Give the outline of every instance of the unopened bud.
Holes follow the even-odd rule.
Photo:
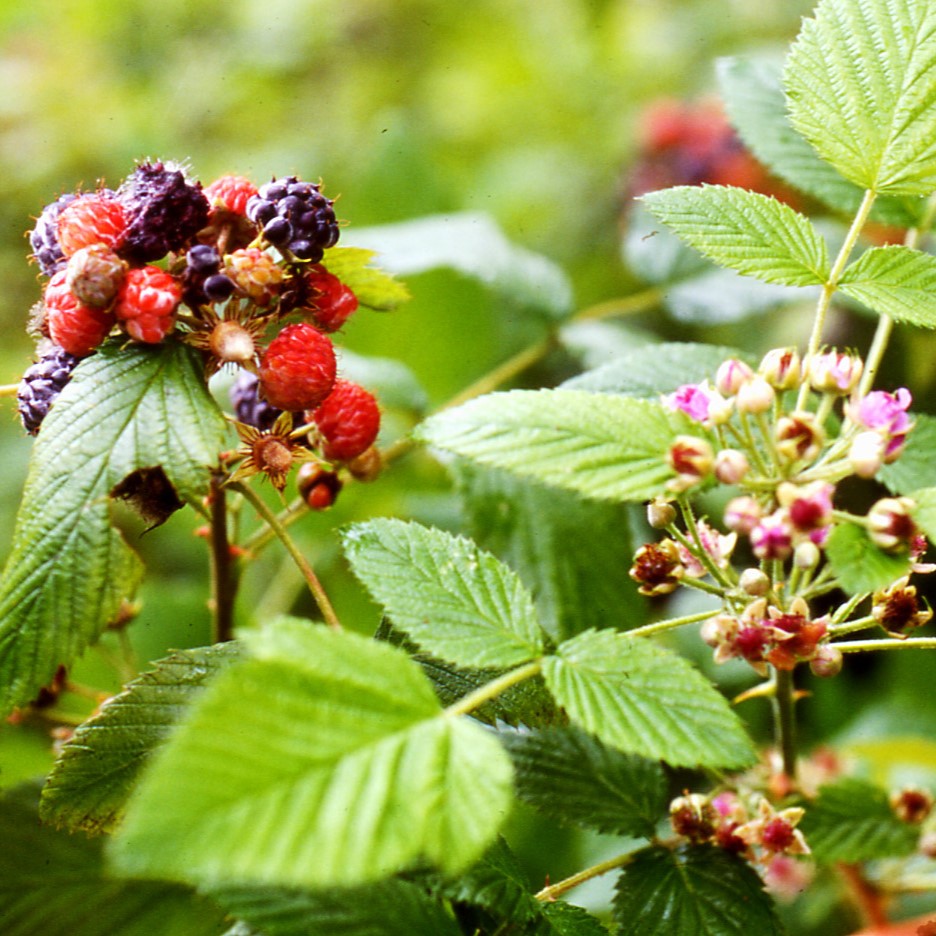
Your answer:
[[[770,579],[764,572],[759,569],[753,567],[744,570],[741,574],[739,580],[739,585],[742,591],[753,597],[763,597],[770,591]]]
[[[743,452],[735,449],[725,449],[718,452],[716,456],[714,469],[716,478],[724,484],[737,484],[747,473],[750,466],[747,458]]]
[[[677,476],[666,485],[671,491],[682,492],[700,483],[711,475],[714,464],[714,453],[711,446],[705,439],[682,435],[676,437],[667,455],[667,461]]]
[[[736,397],[736,405],[739,412],[755,414],[766,412],[772,407],[775,397],[775,392],[772,386],[762,377],[756,375],[739,387]]]
[[[649,525],[655,529],[665,529],[675,521],[677,513],[676,510],[671,503],[661,498],[655,498],[647,505],[647,520]]]
[[[741,386],[753,377],[753,371],[747,364],[736,359],[728,359],[721,364],[716,372],[715,385],[719,392],[725,396],[734,396],[739,390]]]
[[[775,431],[777,453],[786,461],[792,463],[799,461],[811,462],[817,458],[821,451],[824,440],[824,433],[813,414],[808,412],[796,412],[778,419]]]
[[[849,394],[858,385],[863,369],[863,364],[859,356],[835,351],[816,353],[807,359],[807,373],[810,384],[816,391],[844,395]]]
[[[854,474],[863,478],[870,478],[874,477],[883,464],[887,442],[879,432],[869,430],[858,434],[853,440],[849,450],[848,458]]]
[[[763,511],[756,499],[748,495],[744,495],[732,499],[726,506],[724,516],[724,522],[727,528],[742,535],[748,535],[760,521]]]
[[[383,460],[379,450],[376,446],[371,446],[360,455],[348,462],[346,466],[350,474],[359,482],[368,483],[377,479],[382,471]]]
[[[794,565],[801,570],[807,571],[817,567],[821,558],[821,554],[819,549],[816,544],[809,540],[805,540],[797,545],[794,551],[793,558]]]
[[[815,676],[822,678],[828,678],[833,677],[841,671],[843,664],[843,655],[839,649],[830,643],[823,643],[816,650],[815,654],[809,662],[810,669]]]
[[[909,497],[882,498],[872,506],[866,517],[869,536],[873,543],[882,550],[896,552],[909,549],[914,537],[918,535],[918,530],[911,516],[917,504]]]
[[[771,386],[780,391],[796,388],[800,385],[802,372],[800,357],[794,348],[769,350],[762,360],[758,370],[760,374]]]

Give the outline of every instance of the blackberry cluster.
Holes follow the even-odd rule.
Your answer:
[[[39,360],[28,368],[22,377],[17,393],[18,411],[25,430],[32,435],[37,434],[42,423],[53,403],[70,379],[80,359],[53,345],[51,350],[41,356]]]
[[[274,180],[260,188],[257,195],[247,202],[247,216],[262,228],[263,237],[274,247],[287,250],[297,259],[318,263],[322,258],[325,250],[335,245],[339,237],[339,228],[333,208],[333,201],[322,195],[318,184],[302,181],[293,175],[280,180]]]

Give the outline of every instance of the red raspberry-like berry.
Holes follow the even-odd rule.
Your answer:
[[[340,379],[335,382],[333,390],[320,406],[309,415],[316,425],[324,441],[323,452],[329,461],[348,461],[361,455],[375,442],[380,426],[380,414],[376,399],[365,389],[350,381]]]
[[[242,248],[224,256],[225,274],[234,282],[238,289],[257,305],[263,307],[267,306],[278,293],[285,274],[270,255],[257,248]]]
[[[307,284],[311,289],[313,297],[308,308],[317,326],[328,333],[338,331],[358,307],[358,300],[354,292],[337,277],[316,265],[307,275]]]
[[[234,175],[226,175],[216,180],[203,190],[213,210],[221,209],[239,215],[246,215],[246,202],[258,192],[257,187],[246,177]]]
[[[171,275],[156,267],[146,266],[128,271],[117,297],[114,308],[117,318],[131,338],[144,343],[159,343],[173,329],[176,310],[181,300],[181,286]]]
[[[292,412],[313,409],[326,399],[335,384],[337,366],[333,344],[327,336],[310,324],[298,323],[284,328],[268,347],[261,360],[259,374],[261,394],[273,407]]]
[[[44,293],[45,318],[50,338],[60,347],[72,355],[79,358],[88,356],[98,347],[113,327],[115,316],[110,312],[81,303],[67,287],[66,270],[61,270],[51,278]]]
[[[128,225],[128,218],[122,205],[114,198],[102,193],[81,195],[65,207],[59,215],[57,223],[58,242],[66,258],[80,249],[101,242],[112,249],[117,249],[124,239]]]

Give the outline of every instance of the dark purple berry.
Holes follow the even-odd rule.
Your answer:
[[[33,251],[33,255],[43,274],[50,277],[67,265],[67,260],[60,246],[57,233],[58,219],[63,209],[78,197],[76,193],[68,193],[61,196],[54,202],[45,207],[30,235],[30,241]]]
[[[216,248],[210,245],[199,244],[190,248],[186,255],[187,265],[182,275],[183,293],[183,300],[191,309],[207,303],[222,302],[231,296],[236,288],[234,282],[227,276],[220,272],[221,258]]]
[[[180,169],[158,162],[140,164],[124,182],[119,191],[119,197],[131,220],[120,252],[131,261],[144,263],[160,259],[170,252],[183,249],[208,222],[210,206],[200,183],[189,183]]]
[[[282,411],[272,406],[267,402],[258,397],[259,378],[249,371],[240,370],[230,390],[230,396],[235,415],[238,421],[264,431],[269,430]]]
[[[263,185],[247,204],[247,216],[262,228],[263,236],[273,246],[287,250],[298,259],[316,262],[321,260],[325,250],[335,245],[339,237],[339,229],[333,208],[333,202],[322,194],[317,184],[301,181],[295,175]]]
[[[236,285],[232,279],[224,274],[215,274],[210,276],[204,281],[203,290],[208,300],[213,303],[222,302],[229,298],[236,289]]]
[[[26,370],[19,385],[17,396],[19,413],[25,430],[31,435],[35,435],[53,403],[69,380],[80,359],[54,345],[52,350],[42,355],[39,360]]]

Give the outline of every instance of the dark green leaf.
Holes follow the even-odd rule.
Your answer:
[[[218,907],[179,885],[117,878],[108,873],[103,864],[102,841],[63,833],[40,825],[37,814],[38,787],[29,784],[6,792],[0,799],[0,914],[3,936],[35,936],[39,934],[77,936],[218,936],[229,927]]]
[[[933,454],[936,450],[936,417],[922,413],[913,413],[914,425],[908,437],[903,451],[897,461],[883,466],[877,476],[893,493],[907,495],[924,488],[932,486],[936,477],[933,462]]]
[[[847,778],[820,788],[818,799],[808,805],[805,815],[799,825],[817,861],[823,863],[846,862],[851,863],[874,859],[909,855],[915,850],[920,834],[920,828],[900,821],[891,808],[885,791],[868,782],[853,778]]]
[[[209,890],[208,895],[231,914],[244,920],[265,936],[415,936],[423,933],[435,936],[458,936],[461,932],[445,907],[427,894],[424,888],[404,880],[390,879],[371,883],[365,887],[312,891],[283,888],[255,888],[224,886]]]
[[[122,814],[124,806],[152,752],[162,745],[197,695],[214,676],[238,656],[237,644],[227,643],[210,647],[177,652],[155,664],[155,669],[130,683],[124,691],[108,701],[101,711],[78,728],[62,749],[43,791],[40,808],[43,821],[74,831],[78,829],[93,833],[110,830]]]
[[[909,572],[910,563],[907,556],[894,555],[880,550],[870,539],[865,527],[850,523],[841,523],[834,528],[828,539],[826,546],[827,558],[843,589],[850,594],[869,593],[887,586]]]
[[[375,256],[375,252],[361,248],[340,246],[327,250],[322,262],[330,273],[337,277],[354,292],[360,305],[380,311],[392,311],[411,297],[405,285],[399,282],[385,272],[370,265]]]
[[[539,732],[503,733],[502,738],[514,762],[516,788],[520,798],[559,821],[574,823],[603,832],[649,838],[654,834],[655,826],[665,811],[666,779],[659,763],[609,747],[576,728],[554,728]]]
[[[200,497],[207,491],[209,465],[215,463],[225,435],[225,420],[206,389],[199,357],[184,345],[168,342],[157,347],[109,345],[82,361],[45,421],[34,448],[10,554],[0,585],[0,711],[28,702],[51,677],[58,665],[71,663],[117,614],[121,601],[132,594],[142,574],[141,562],[110,523],[108,494],[137,469],[160,467],[183,500]]]
[[[468,534],[482,546],[492,551],[517,572],[532,593],[543,625],[560,640],[591,627],[601,627],[611,623],[630,628],[645,621],[647,604],[627,575],[621,575],[621,557],[633,554],[627,507],[585,500],[572,493],[545,487],[496,469],[486,469],[458,459],[453,467]]]
[[[896,320],[927,328],[936,328],[936,256],[898,245],[868,249],[845,270],[839,282],[840,291],[878,313],[888,315]]]
[[[573,722],[613,747],[678,766],[745,767],[757,758],[742,723],[716,689],[684,659],[650,642],[610,630],[586,632],[560,645],[555,656],[545,658],[542,672],[547,685]]]
[[[597,919],[581,907],[561,901],[547,902],[543,904],[543,919],[531,933],[531,936],[608,936],[608,929]]]
[[[513,571],[466,539],[416,524],[390,519],[379,519],[353,526],[344,533],[344,551],[356,575],[386,610],[392,621],[429,653],[464,667],[509,667],[531,660],[543,652],[543,636],[531,596]]]
[[[613,918],[621,925],[617,936],[766,936],[783,936],[784,930],[776,914],[771,898],[765,893],[761,879],[746,861],[713,846],[682,846],[674,851],[657,845],[635,853],[617,881]]]

